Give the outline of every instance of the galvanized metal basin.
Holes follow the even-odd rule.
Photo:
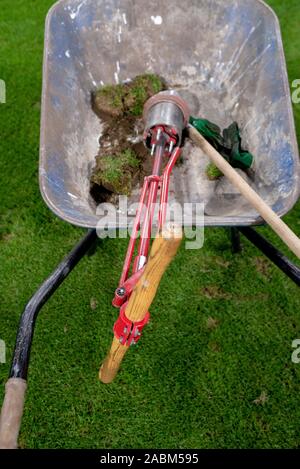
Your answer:
[[[40,159],[40,188],[45,201],[58,216],[75,225],[95,228],[99,220],[94,203],[89,195],[89,177],[98,148],[98,139],[101,132],[101,123],[91,110],[90,93],[103,84],[120,82],[146,72],[159,73],[187,99],[194,115],[205,117],[224,127],[236,120],[241,127],[244,144],[255,156],[254,176],[251,184],[280,216],[288,212],[299,197],[299,161],[286,68],[278,20],[272,10],[259,0],[96,0],[62,0],[53,6],[48,15],[46,25]],[[184,163],[176,168],[171,181],[171,201],[205,203],[205,226],[249,225],[261,222],[258,215],[223,177],[219,182],[209,182],[204,174],[208,159],[188,145],[184,151]],[[137,200],[138,188],[132,196],[132,200]]]

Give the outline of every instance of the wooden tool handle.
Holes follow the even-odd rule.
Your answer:
[[[145,270],[142,276],[135,287],[130,297],[126,310],[126,315],[129,320],[134,321],[139,321],[143,320],[151,305],[154,299],[160,282],[163,275],[174,256],[175,256],[182,239],[182,228],[174,225],[168,225],[163,229],[162,233],[157,236],[153,243],[148,261],[146,265]]]
[[[108,384],[113,381],[118,372],[123,359],[127,351],[128,347],[124,345],[123,346],[115,336],[113,340],[110,351],[105,359],[102,364],[99,371],[99,378],[102,383]]]
[[[16,449],[18,445],[17,444],[18,438],[23,412],[26,389],[27,385],[25,380],[18,378],[10,378],[7,382],[5,388],[5,396],[1,412],[0,423],[0,449]]]
[[[164,273],[177,251],[182,239],[182,228],[177,226],[167,225],[154,241],[151,250],[150,255],[143,274],[134,289],[130,297],[126,310],[126,315],[129,320],[134,321],[139,321],[143,320],[150,306],[154,299],[161,279]],[[104,383],[110,383],[116,375],[128,347],[123,345],[114,337],[112,345],[109,353],[102,365],[100,369],[99,376],[100,380]]]
[[[300,259],[300,239],[295,234],[280,218],[248,184],[215,149],[196,129],[189,125],[189,135],[192,140],[213,162],[219,169],[257,211],[261,216],[272,228],[277,234],[296,256]]]

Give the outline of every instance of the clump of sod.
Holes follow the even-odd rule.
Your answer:
[[[213,181],[218,179],[224,175],[214,163],[209,163],[207,167],[206,168],[206,174],[209,180]]]
[[[127,116],[142,117],[143,109],[144,104],[150,97],[164,89],[164,84],[162,80],[159,76],[152,74],[146,74],[138,76],[131,81],[127,83],[115,85],[107,85],[99,89],[93,96],[94,106],[95,111],[101,116],[121,117]]]
[[[124,89],[125,93],[124,100],[124,109],[125,113],[128,113],[133,116],[138,117],[142,116],[143,112],[143,108],[145,103],[150,97],[163,90],[164,85],[160,77],[152,74],[142,75],[137,77],[128,87]]]
[[[135,153],[130,148],[120,153],[114,154],[104,154],[99,160],[97,168],[97,173],[92,174],[91,182],[100,186],[102,186],[108,191],[115,193],[121,193],[125,195],[129,195],[131,190],[133,179],[132,169],[138,169],[140,166],[140,161]]]
[[[148,154],[141,142],[137,142],[137,128],[142,136],[142,130],[141,119],[145,102],[152,96],[166,88],[164,82],[159,76],[152,74],[144,74],[136,77],[132,81],[122,84],[104,86],[92,94],[92,106],[94,111],[101,119],[104,125],[100,143],[100,148],[96,159],[96,163],[90,179],[91,185],[91,195],[97,203],[109,200],[114,194],[130,195],[133,187],[138,181],[143,179],[143,165]]]

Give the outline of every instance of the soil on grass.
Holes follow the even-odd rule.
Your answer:
[[[115,201],[116,195],[120,194],[129,196],[138,182],[142,182],[145,175],[150,173],[152,164],[150,153],[143,145],[143,125],[142,116],[144,104],[151,96],[167,88],[163,79],[156,75],[151,74],[139,75],[129,83],[105,86],[92,94],[92,107],[103,123],[103,132],[99,140],[100,146],[90,180],[90,193],[97,204],[110,201]]]

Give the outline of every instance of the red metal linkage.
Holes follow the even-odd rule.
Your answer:
[[[143,329],[150,319],[150,315],[148,311],[143,320],[138,322],[132,322],[127,318],[125,313],[128,302],[127,302],[122,305],[120,311],[119,316],[117,320],[114,325],[114,333],[115,337],[119,340],[122,345],[130,346],[136,344],[140,338]]]
[[[155,155],[153,167],[153,173],[151,177],[151,182],[149,186],[149,193],[147,202],[146,211],[141,232],[140,242],[138,249],[138,255],[134,263],[133,272],[136,272],[146,264],[149,249],[151,236],[153,219],[155,207],[158,191],[160,180],[161,182],[160,173],[162,164],[162,160],[165,153],[165,144],[160,144],[162,145],[157,145],[157,149]]]
[[[123,269],[119,283],[119,288],[123,287],[123,285],[128,278],[128,276],[132,259],[136,242],[138,236],[138,232],[140,228],[142,212],[144,207],[145,200],[148,192],[149,186],[149,178],[145,177],[141,195],[138,208],[136,214],[128,247]]]
[[[177,161],[181,154],[181,148],[177,147],[173,152],[165,169],[163,175],[163,182],[161,192],[160,204],[159,217],[158,226],[160,230],[165,222],[167,213],[167,209],[169,189],[170,177],[172,171]]]
[[[139,279],[142,275],[144,271],[144,267],[127,279],[122,285],[122,287],[118,287],[118,289],[116,290],[112,305],[118,308],[126,301],[127,301],[131,293]]]
[[[129,298],[135,286],[142,275],[147,261],[151,238],[154,213],[159,189],[162,183],[160,198],[158,219],[158,229],[161,229],[166,219],[170,176],[175,164],[181,154],[181,150],[178,146],[171,152],[169,149],[176,145],[176,141],[173,135],[168,134],[163,127],[159,126],[155,129],[151,144],[156,146],[152,175],[145,178],[139,203],[134,222],[121,277],[112,303],[115,307],[120,308],[119,316],[114,326],[114,333],[116,338],[124,345],[128,346],[134,344],[139,340],[143,328],[148,322],[150,317],[149,311],[143,321],[137,322],[132,322],[127,318],[125,313]],[[133,262],[132,271],[132,276],[129,275],[139,230],[141,233],[137,254]],[[164,156],[168,156],[169,160],[161,176],[161,169]]]
[[[129,295],[140,277],[140,275],[137,275],[144,266],[147,260],[150,243],[153,218],[159,185],[162,179],[159,175],[164,153],[164,146],[158,146],[157,151],[155,155],[153,167],[153,174],[145,178],[138,208],[136,214],[134,223],[124,263],[122,274],[112,303],[114,307],[119,307],[128,299]],[[137,255],[134,261],[132,271],[133,275],[128,278],[134,252],[139,231],[141,227],[143,211],[144,207],[145,210],[140,242]],[[146,198],[148,204],[145,206]]]

